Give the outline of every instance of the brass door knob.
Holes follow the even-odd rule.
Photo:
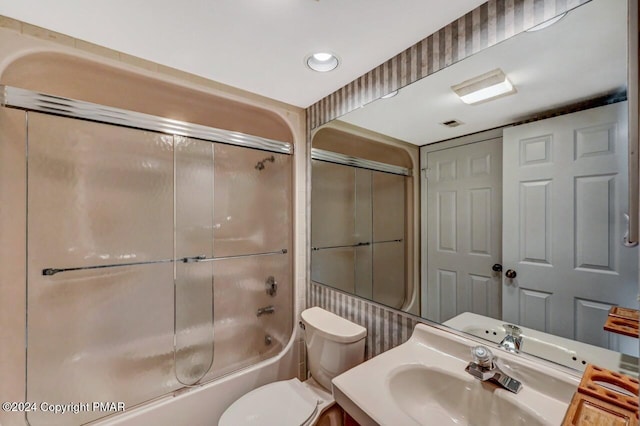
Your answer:
[[[503,269],[501,264],[497,264],[497,263],[492,266],[492,270],[496,272],[501,272]]]
[[[512,279],[516,278],[517,274],[517,273],[515,270],[509,269],[505,272],[505,276],[510,279]]]

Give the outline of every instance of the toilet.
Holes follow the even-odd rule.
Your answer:
[[[305,341],[310,378],[304,382],[300,382],[297,378],[271,383],[258,388],[246,394],[234,402],[223,414],[219,422],[219,426],[257,425],[268,426],[291,426],[312,425],[324,410],[332,405],[331,382],[332,378],[363,362],[366,332],[365,328],[318,307],[313,307],[301,312],[301,322],[305,332]]]

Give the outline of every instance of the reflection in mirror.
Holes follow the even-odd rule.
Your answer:
[[[409,300],[405,278],[405,193],[407,169],[383,163],[352,157],[318,149],[312,149],[312,258],[312,280],[398,309],[405,308]]]
[[[583,369],[586,362],[638,375],[638,339],[603,329],[612,307],[638,308],[638,249],[623,246],[628,208],[627,131],[627,2],[623,0],[594,0],[571,11],[558,22],[541,30],[522,33],[404,88],[395,97],[377,100],[329,124],[358,129],[420,146],[421,229],[412,231],[421,238],[419,306],[412,306],[423,317],[487,339],[497,345],[539,356],[569,367]],[[471,80],[477,90],[479,76],[500,69],[516,90],[468,105],[452,90]],[[312,193],[335,180],[342,181],[336,172],[325,178],[313,167]],[[341,289],[368,298],[376,299],[355,289]],[[325,213],[324,221],[346,220]],[[317,200],[312,197],[312,208],[315,213]],[[319,216],[312,215],[312,229]],[[381,302],[398,309],[393,302]],[[312,263],[312,276],[318,273]]]

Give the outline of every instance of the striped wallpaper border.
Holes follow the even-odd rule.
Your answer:
[[[514,36],[551,18],[561,14],[590,1],[591,0],[490,0],[449,24],[333,93],[307,108],[307,130],[309,134],[313,129],[362,106],[382,96],[445,68],[450,65]]]

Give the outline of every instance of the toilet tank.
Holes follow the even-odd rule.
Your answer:
[[[330,391],[332,378],[355,366],[364,361],[364,356],[366,329],[359,325],[318,307],[312,307],[302,312],[301,318],[305,328],[305,342],[307,353],[308,368],[312,377],[322,386]]]

